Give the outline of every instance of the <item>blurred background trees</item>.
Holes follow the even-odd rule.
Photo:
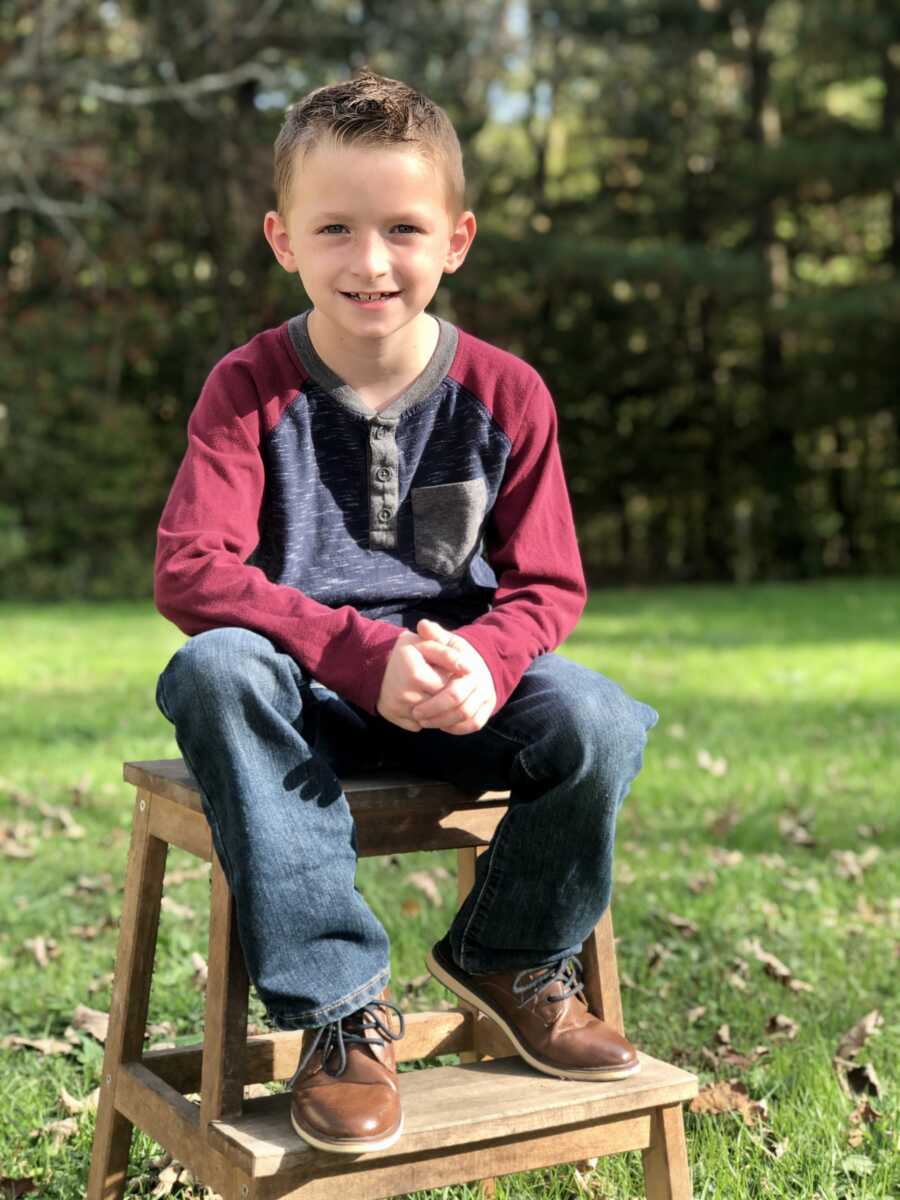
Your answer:
[[[471,332],[523,356],[541,372],[558,405],[562,446],[585,564],[592,582],[773,579],[900,570],[900,467],[897,382],[900,366],[900,9],[889,0],[477,0],[181,1],[45,0],[0,7],[0,286],[7,336],[0,347],[0,590],[14,596],[150,596],[156,523],[186,443],[185,423],[208,370],[228,350],[308,305],[298,280],[279,269],[261,233],[262,215],[272,205],[271,148],[287,104],[314,86],[348,77],[362,63],[418,87],[446,108],[460,133],[478,234],[462,271],[445,279],[431,308]]]

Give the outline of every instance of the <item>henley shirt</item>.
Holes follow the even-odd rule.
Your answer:
[[[539,373],[524,360],[438,317],[440,336],[429,363],[403,394],[377,413],[320,359],[307,333],[308,310],[234,348],[213,366],[187,422],[187,446],[159,521],[154,572],[154,599],[158,611],[189,636],[221,626],[243,626],[267,636],[325,686],[374,715],[388,658],[398,637],[427,615],[475,646],[491,673],[500,709],[534,658],[557,648],[575,627],[586,604],[587,590],[558,443],[555,404]]]

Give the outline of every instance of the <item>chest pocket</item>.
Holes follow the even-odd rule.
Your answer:
[[[448,576],[460,574],[478,547],[479,535],[487,504],[487,488],[483,478],[411,489],[414,535],[414,557],[418,565],[435,573]]]

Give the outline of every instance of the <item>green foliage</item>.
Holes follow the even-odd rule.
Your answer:
[[[453,5],[323,0],[299,29],[291,6],[267,5],[249,15],[233,0],[217,7],[215,23],[197,0],[175,6],[89,1],[61,12],[44,3],[0,20],[12,55],[0,90],[3,306],[12,337],[0,353],[0,535],[1,595],[149,595],[156,524],[184,448],[186,422],[208,369],[227,351],[306,306],[303,290],[275,264],[260,228],[271,205],[271,148],[286,104],[312,87],[344,77],[362,63],[421,88],[446,108],[460,133],[478,234],[461,272],[444,279],[432,307],[468,331],[519,354],[540,369],[558,405],[562,446],[585,564],[593,580],[757,579],[900,571],[900,450],[896,398],[900,345],[896,332],[900,227],[895,154],[900,132],[900,16],[894,5],[764,0],[745,9],[714,3],[465,0]]]

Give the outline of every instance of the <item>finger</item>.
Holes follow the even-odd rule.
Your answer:
[[[477,681],[470,677],[468,680],[457,680],[435,696],[410,710],[410,716],[421,723],[425,728],[437,726],[446,729],[462,720],[468,719],[468,711],[477,700],[471,699],[478,688]]]
[[[439,642],[445,642],[449,636],[449,631],[445,630],[439,623],[430,619],[424,618],[417,623],[417,630],[425,639],[432,639]]]
[[[459,651],[450,645],[432,641],[422,641],[416,648],[424,659],[452,670],[463,671],[467,669],[462,659]]]
[[[463,735],[481,730],[488,721],[492,712],[493,706],[491,701],[487,700],[476,712],[473,716],[446,730],[446,732],[456,735]]]

